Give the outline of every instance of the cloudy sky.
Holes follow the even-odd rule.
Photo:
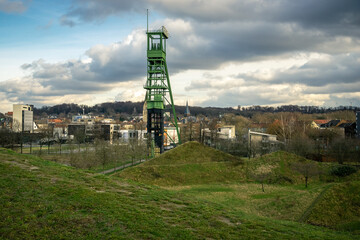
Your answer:
[[[140,101],[144,99],[145,92],[142,87],[146,80],[146,9],[150,10],[150,28],[155,29],[166,26],[171,36],[168,40],[167,59],[171,82],[176,105],[184,105],[188,99],[190,105],[227,107],[257,105],[281,105],[288,104],[330,106],[347,105],[360,106],[360,0],[204,0],[57,0],[0,0],[0,112],[11,111],[13,103],[24,103],[33,104],[37,107],[71,102],[91,105],[107,101]]]

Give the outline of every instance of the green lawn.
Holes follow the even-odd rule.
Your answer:
[[[242,183],[240,184],[226,184],[221,185],[217,184],[213,184],[189,186],[167,187],[167,189],[171,190],[191,196],[197,199],[204,200],[218,204],[219,204],[223,207],[233,211],[281,220],[288,220],[297,221],[302,215],[305,210],[312,202],[320,192],[324,189],[326,185],[320,185],[316,184],[310,185],[308,189],[305,189],[303,185],[297,186],[290,186],[267,184],[265,186],[265,192],[262,192],[261,185],[253,183]]]
[[[285,198],[287,194],[301,194],[304,189],[300,187],[265,186],[266,198],[262,195],[259,184],[250,183],[230,185],[215,184],[188,187],[182,186],[166,189],[134,182],[117,177],[100,175],[92,171],[85,171],[69,167],[28,155],[22,155],[2,149],[0,155],[0,238],[7,239],[360,239],[359,235],[287,220],[287,214],[282,218],[258,214],[261,204],[268,204],[280,194],[280,199]],[[312,184],[308,196],[314,195],[321,190],[322,186]],[[274,209],[271,205],[265,207],[269,213]],[[241,191],[247,196],[242,198]],[[297,206],[292,211],[297,213]],[[260,205],[250,207],[253,203]]]
[[[270,173],[264,182],[270,183],[285,184],[291,185],[304,183],[304,179],[302,175],[291,168],[292,163],[299,162],[308,162],[310,161],[296,155],[282,151],[266,155],[259,158],[251,159],[244,158],[242,159],[202,145],[196,142],[188,142],[171,151],[165,153],[158,157],[136,167],[127,169],[117,174],[124,178],[133,180],[148,184],[167,187],[168,186],[182,186],[221,183],[244,183],[257,181],[256,175],[263,172]],[[322,174],[309,179],[310,184],[320,181],[320,178],[325,178],[328,174],[328,164],[320,164],[319,162],[318,167],[322,170]]]

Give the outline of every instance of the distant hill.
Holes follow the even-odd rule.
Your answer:
[[[67,115],[82,114],[84,109],[85,113],[102,114],[109,116],[113,116],[116,114],[122,114],[133,115],[134,113],[138,114],[142,114],[144,102],[107,102],[105,103],[97,104],[93,106],[80,105],[71,103],[71,104],[64,103],[59,105],[51,106],[44,106],[40,108],[34,108],[35,115],[40,116],[43,114],[52,115],[57,115],[62,114]],[[207,116],[218,116],[225,113],[235,113],[238,111],[233,108],[228,108],[206,107],[207,108],[193,106],[195,107],[191,107],[191,114],[196,115],[201,114]],[[176,104],[175,108],[177,113],[182,115],[185,111],[185,106],[177,106]]]
[[[315,106],[284,105],[276,107],[260,106],[243,107],[239,106],[238,108],[227,107],[223,108],[219,107],[208,107],[190,106],[190,113],[195,116],[200,114],[206,116],[218,117],[220,115],[228,113],[239,114],[246,117],[250,117],[257,113],[295,112],[310,114],[317,113],[327,113],[346,110],[356,111],[360,111],[360,108],[355,107],[343,106],[332,108],[326,108]],[[64,103],[59,105],[49,106],[44,106],[40,108],[35,107],[34,112],[36,116],[41,116],[42,114],[53,115],[57,115],[61,114],[68,115],[81,114],[85,109],[85,113],[103,114],[107,116],[113,116],[117,114],[125,114],[131,115],[135,112],[136,113],[141,114],[143,109],[143,102],[132,102],[128,101],[126,102],[109,102],[97,104],[93,106],[81,105],[70,103]],[[175,105],[176,112],[179,114],[185,114],[185,106],[181,106]]]

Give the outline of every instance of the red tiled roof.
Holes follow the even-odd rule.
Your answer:
[[[48,122],[51,123],[61,123],[64,122],[60,119],[48,119]]]
[[[312,120],[317,124],[324,124],[329,122],[331,120]]]

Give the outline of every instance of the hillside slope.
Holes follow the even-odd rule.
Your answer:
[[[0,239],[7,239],[355,239],[351,234],[326,229],[293,222],[280,221],[264,218],[256,218],[228,211],[211,203],[192,199],[183,194],[142,185],[60,165],[31,156],[20,155],[0,148]]]
[[[197,142],[188,142],[159,156],[133,168],[129,168],[118,173],[118,176],[125,178],[152,185],[167,186],[203,184],[221,182],[223,183],[237,181],[244,181],[245,179],[243,164],[243,160],[241,159],[225,153],[203,145]]]
[[[360,234],[360,181],[354,181],[334,185],[328,190],[324,194],[320,200],[315,204],[306,220],[307,223],[335,228],[342,230],[346,230],[355,231]]]
[[[326,164],[312,161],[304,158],[295,154],[283,151],[280,151],[267,154],[257,158],[246,161],[246,174],[248,179],[253,179],[255,174],[264,173],[270,173],[265,182],[269,183],[290,184],[299,184],[304,182],[304,177],[298,172],[294,169],[293,164],[301,163],[305,164],[307,163],[311,163],[319,169],[319,173],[328,174],[328,170],[329,166]],[[310,182],[319,179],[319,176],[315,176],[309,179]]]
[[[197,142],[188,142],[184,144],[142,164],[117,173],[120,177],[133,180],[147,184],[162,186],[177,186],[216,183],[227,183],[252,182],[257,180],[256,175],[264,171],[270,173],[265,182],[269,183],[298,184],[303,182],[303,176],[291,168],[291,164],[299,162],[309,162],[311,161],[291,153],[280,151],[265,155],[258,158],[250,159],[241,159],[228,154],[203,145]],[[318,163],[319,168],[326,168],[328,166]]]

